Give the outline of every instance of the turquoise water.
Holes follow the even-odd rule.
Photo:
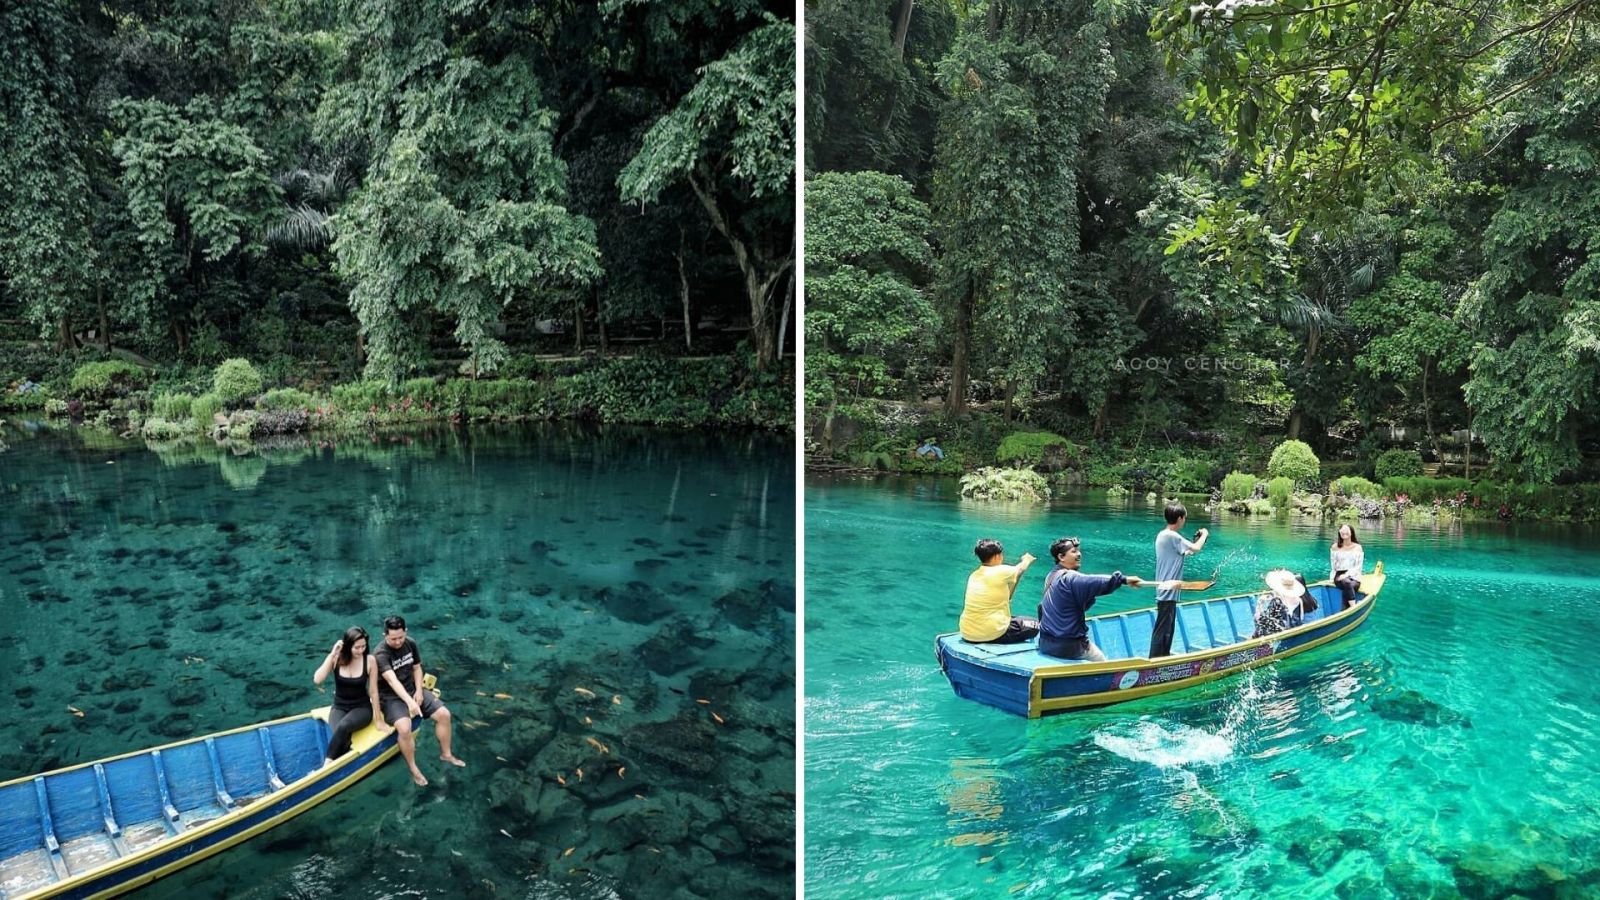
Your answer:
[[[567,427],[479,429],[323,442],[282,442],[252,454],[81,441],[8,427],[0,460],[0,657],[0,694],[12,711],[0,723],[0,780],[303,711],[330,700],[310,682],[313,670],[348,624],[377,633],[383,615],[404,614],[457,722],[455,751],[470,767],[447,772],[427,724],[417,758],[433,786],[416,790],[398,759],[302,817],[141,891],[139,897],[588,897],[791,896],[794,887],[794,527],[792,443],[763,437]]]
[[[812,479],[806,498],[806,889],[808,897],[1600,897],[1600,684],[1594,676],[1600,627],[1600,531],[1561,526],[1362,527],[1367,562],[1384,561],[1389,578],[1368,625],[1349,638],[1268,667],[1189,690],[1102,709],[1031,721],[956,698],[933,660],[933,637],[956,626],[976,538],[996,537],[1012,560],[1025,549],[1044,559],[1053,537],[1083,536],[1086,571],[1150,574],[1161,511],[1143,503],[1111,505],[1093,494],[1035,509],[960,502],[945,481]],[[1217,592],[1255,590],[1259,572],[1282,565],[1325,579],[1332,529],[1321,524],[1217,516],[1191,510],[1190,528],[1211,526],[1211,543],[1188,563],[1186,577],[1204,577],[1222,563]],[[1041,562],[1024,577],[1013,612],[1035,606],[1046,570]],[[1101,600],[1096,612],[1148,606],[1151,594],[1126,588]]]

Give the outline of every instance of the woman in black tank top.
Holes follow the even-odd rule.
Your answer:
[[[382,717],[377,714],[376,666],[367,653],[368,635],[358,626],[348,629],[343,638],[336,642],[314,675],[314,683],[320,684],[332,673],[335,684],[334,698],[327,719],[332,736],[325,754],[324,767],[350,750],[352,734],[375,721],[382,723]],[[386,726],[379,724],[380,730],[387,730]]]

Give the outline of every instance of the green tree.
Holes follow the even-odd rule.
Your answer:
[[[395,381],[424,359],[419,313],[430,311],[450,317],[456,342],[467,351],[474,372],[495,370],[507,357],[498,333],[501,309],[518,298],[589,282],[601,273],[592,223],[567,210],[566,166],[553,153],[554,113],[544,107],[531,63],[488,24],[474,31],[475,18],[430,4],[406,8],[381,0],[351,4],[349,24],[355,34],[348,63],[358,75],[328,93],[320,113],[322,138],[328,144],[364,143],[372,148],[372,167],[364,186],[340,212],[333,249],[341,276],[351,284],[350,303],[366,337],[367,374]]]
[[[941,84],[952,98],[941,117],[934,181],[934,216],[939,247],[938,280],[953,340],[951,389],[946,406],[953,413],[964,410],[973,359],[990,368],[1005,387],[1007,399],[1037,383],[1051,355],[1070,357],[1073,348],[1094,346],[1097,322],[1071,302],[1071,282],[1079,263],[1078,169],[1086,133],[1099,121],[1112,73],[1106,26],[1088,7],[1037,8],[1035,4],[994,0],[981,14],[972,8],[954,45],[939,67]]]
[[[21,300],[26,317],[45,331],[54,330],[62,350],[75,344],[70,320],[82,309],[96,259],[90,233],[90,190],[78,78],[82,71],[74,61],[80,51],[82,25],[71,2],[54,1],[5,5],[0,10],[0,216],[8,225],[0,231],[0,272],[8,290]]]
[[[1355,300],[1347,312],[1348,321],[1365,331],[1362,349],[1355,359],[1356,368],[1364,374],[1399,385],[1408,395],[1413,393],[1423,414],[1427,439],[1437,449],[1433,415],[1440,382],[1447,384],[1463,371],[1471,353],[1471,333],[1455,319],[1456,303],[1449,284],[1440,279],[1448,265],[1448,257],[1460,243],[1460,236],[1444,223],[1427,223],[1401,235],[1407,248],[1400,255],[1399,270],[1374,291]]]
[[[624,200],[653,203],[669,187],[686,180],[719,234],[728,241],[742,276],[751,318],[751,334],[758,369],[771,365],[778,355],[778,332],[783,325],[774,300],[793,263],[792,192],[794,185],[794,25],[768,16],[721,58],[704,66],[695,85],[645,133],[640,151],[619,174],[618,187]]]
[[[823,444],[831,446],[833,421],[840,402],[851,396],[872,396],[888,384],[890,361],[915,346],[914,339],[925,334],[934,312],[920,284],[932,259],[925,237],[929,215],[927,205],[913,197],[910,184],[897,176],[874,172],[822,174],[806,186],[807,231],[806,380],[807,403],[824,413]]]

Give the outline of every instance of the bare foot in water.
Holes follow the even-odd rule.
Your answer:
[[[417,786],[428,786],[429,783],[420,770],[413,768],[411,772],[413,780]]]
[[[464,761],[453,755],[441,756],[441,760],[458,767],[464,767],[467,765]]]

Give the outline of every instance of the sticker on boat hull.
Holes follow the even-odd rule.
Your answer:
[[[1161,684],[1239,667],[1272,655],[1279,649],[1279,643],[1273,642],[1249,649],[1237,651],[1224,656],[1148,669],[1132,670],[1123,673],[1115,682],[1117,690],[1126,690],[1135,686]]]

